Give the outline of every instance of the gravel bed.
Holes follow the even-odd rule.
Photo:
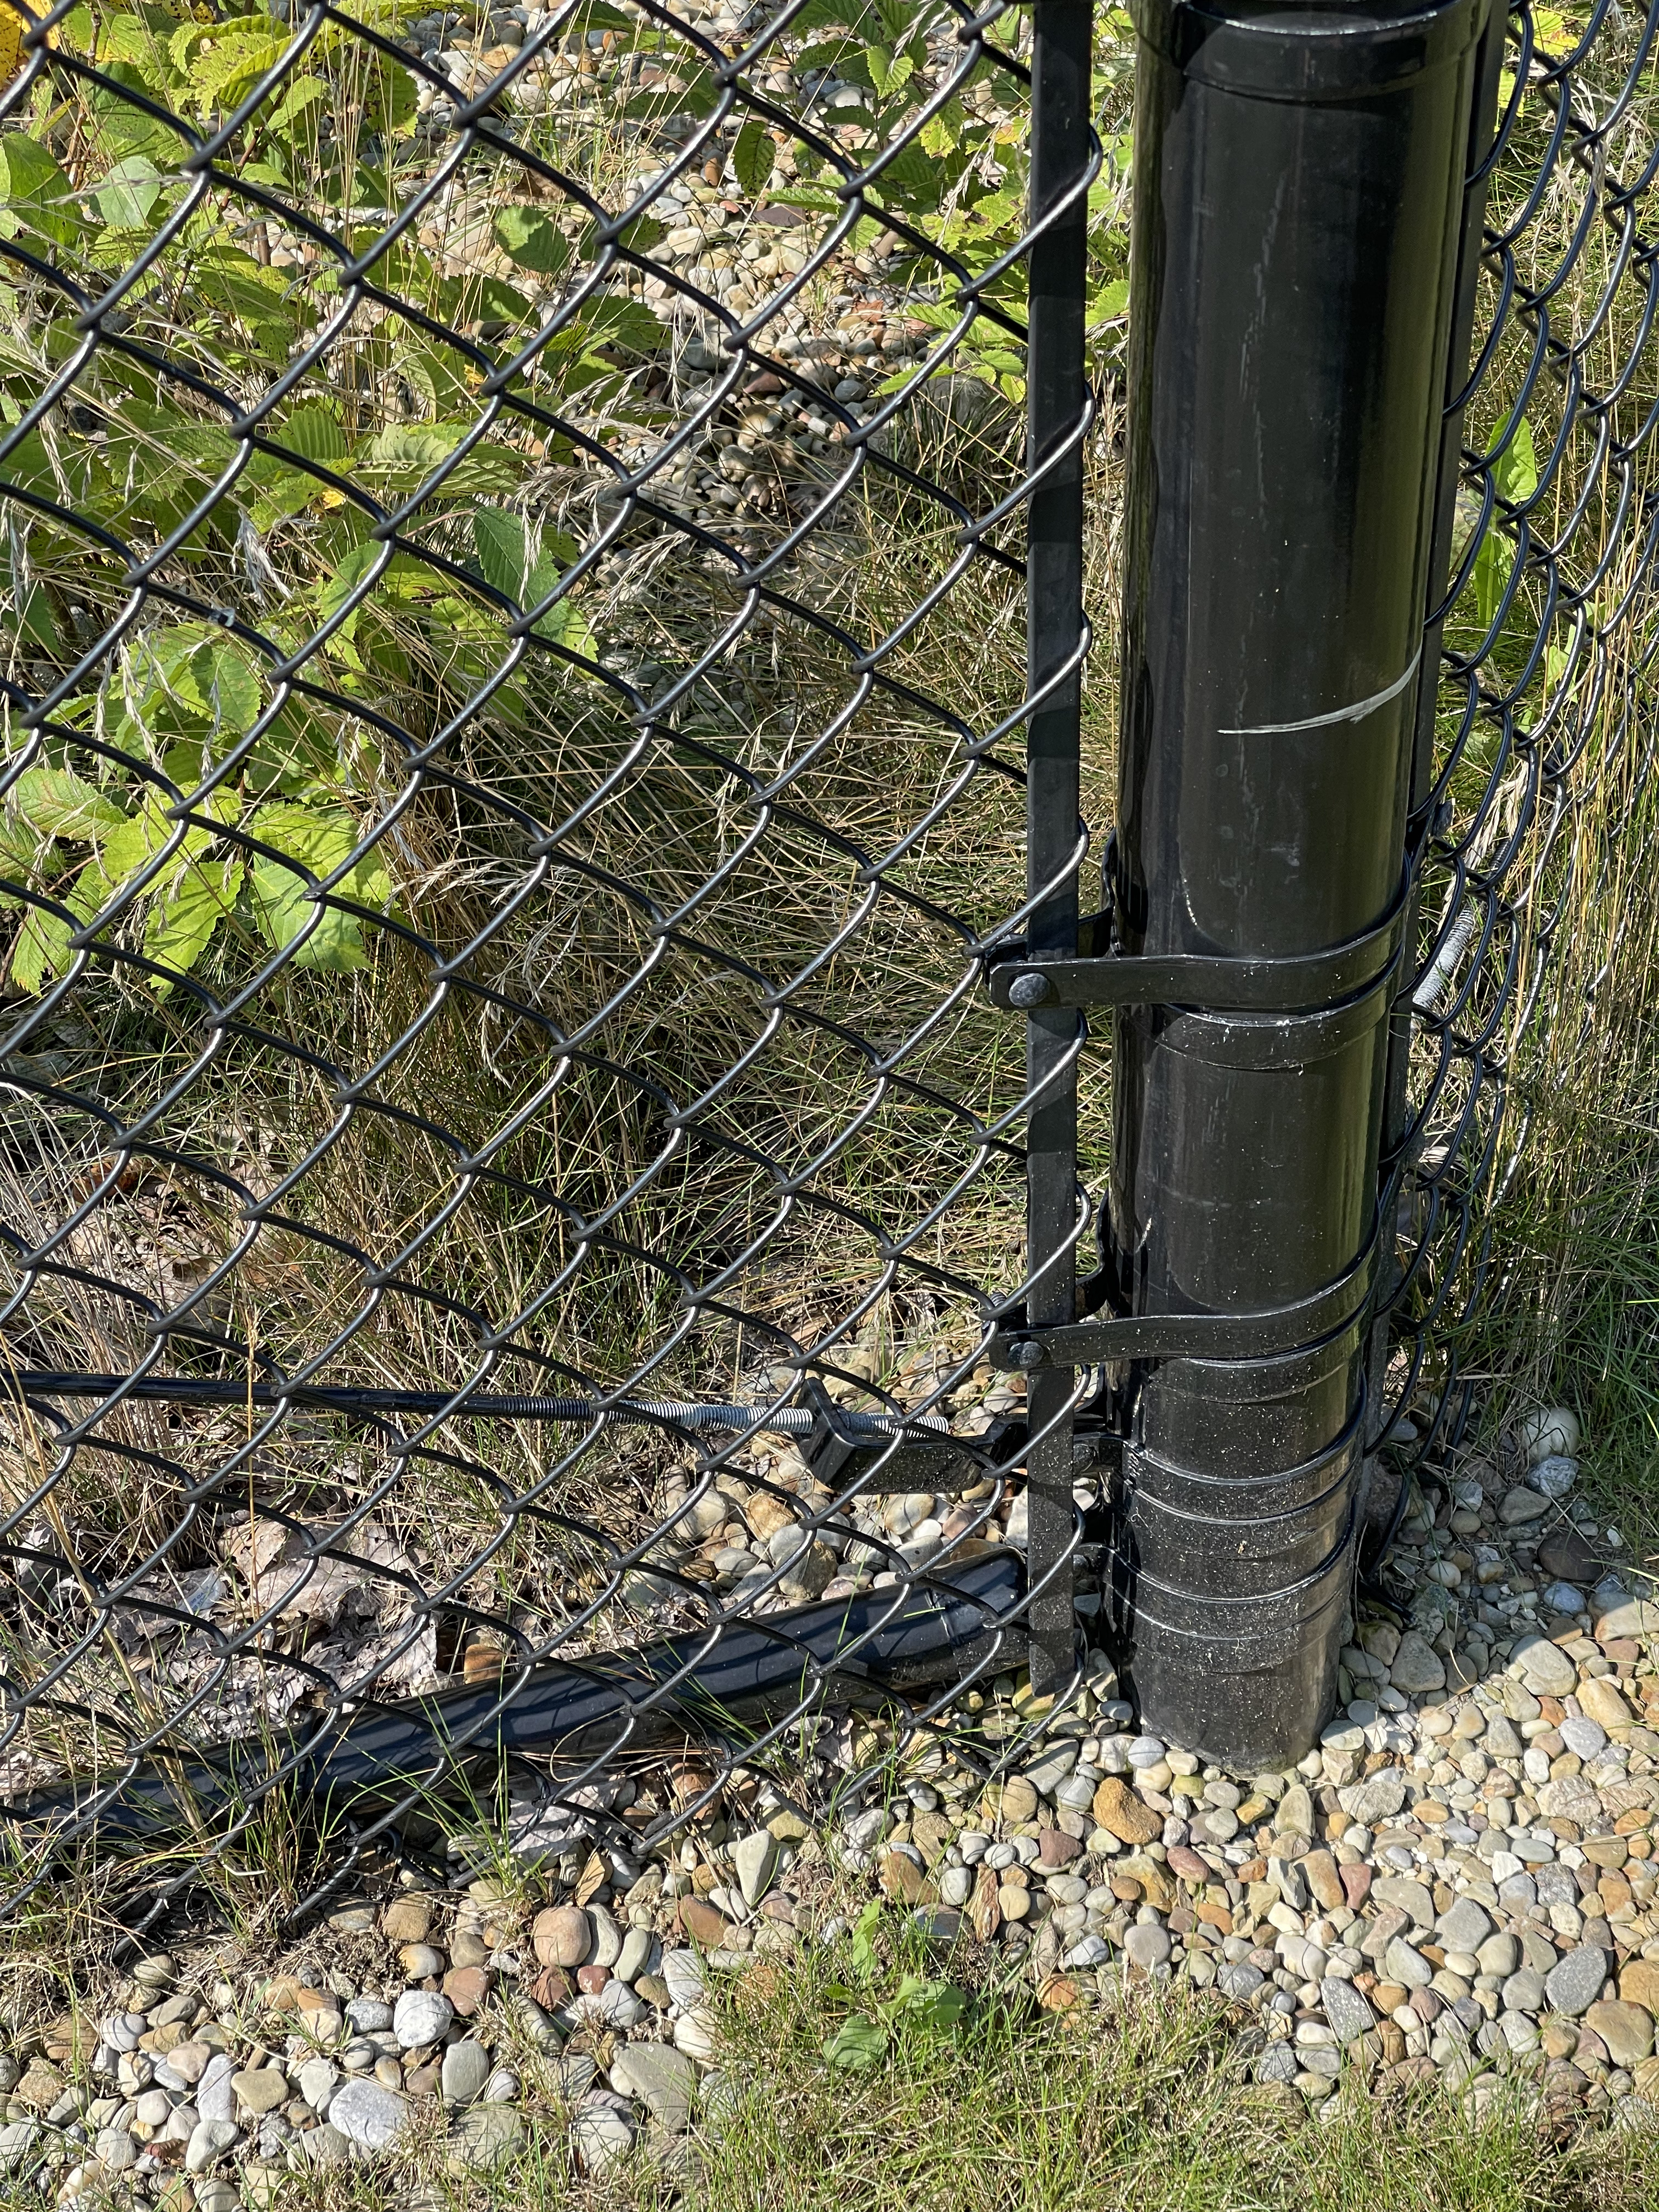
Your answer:
[[[309,1942],[310,1971],[227,1980],[205,1960],[157,1954],[137,1963],[100,2008],[14,2037],[0,2057],[0,2171],[51,2185],[60,2203],[96,2185],[132,2202],[222,2212],[301,2168],[424,2152],[463,2174],[510,2160],[532,2128],[562,2134],[574,2169],[592,2174],[639,2150],[676,2169],[728,2096],[712,1990],[754,1963],[832,1938],[878,1890],[939,1952],[1024,1984],[1036,2008],[1115,2010],[1184,1984],[1229,2007],[1257,2090],[1334,2115],[1346,2087],[1441,2082],[1479,2107],[1512,2076],[1547,2119],[1601,2112],[1619,2125],[1659,2127],[1659,1605],[1604,1573],[1591,1593],[1566,1589],[1551,1559],[1597,1549],[1569,1517],[1577,1424],[1557,1411],[1538,1415],[1505,1443],[1516,1481],[1489,1475],[1479,1507],[1431,1492],[1403,1530],[1420,1595],[1395,1610],[1364,1606],[1343,1656],[1344,1691],[1363,1684],[1293,1771],[1233,1777],[1143,1731],[1102,1654],[1079,1691],[1057,1706],[1009,1676],[966,1698],[958,1741],[913,1744],[896,1788],[814,1829],[765,1777],[740,1769],[678,1839],[636,1855],[567,1833],[506,1880],[500,1874],[340,1907]],[[1467,1571],[1437,1540],[1442,1507],[1449,1537],[1476,1537],[1475,1586],[1513,1612],[1490,1638],[1431,1626],[1420,1595],[1459,1589],[1423,1572],[1438,1557]],[[1008,1771],[988,1784],[971,1760],[1013,1739]],[[862,1757],[880,1748],[881,1721],[858,1716]],[[1517,1556],[1521,1547],[1550,1578],[1540,1593]]]

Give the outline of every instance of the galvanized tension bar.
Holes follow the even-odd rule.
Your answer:
[[[1082,185],[1091,167],[1091,0],[1036,0],[1033,10],[1032,136],[1030,187],[1028,470],[1037,480],[1027,508],[1027,696],[1043,700],[1029,720],[1027,744],[1027,898],[1043,893],[1030,915],[1031,951],[1064,959],[1076,953],[1078,916],[1076,872],[1066,865],[1079,838],[1085,443],[1088,413],[1084,351],[1087,204]],[[1060,1005],[1031,1007],[1027,1021],[1028,1131],[1027,1249],[1029,1316],[1034,1322],[1062,1327],[1075,1319],[1076,1124],[1075,1012]],[[1032,1444],[1027,1461],[1030,1668],[1035,1689],[1068,1677],[1073,1663],[1072,1398],[1073,1371],[1053,1365],[1030,1376],[1028,1409]]]

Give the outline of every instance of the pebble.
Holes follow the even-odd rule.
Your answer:
[[[1137,1923],[1127,1929],[1124,1937],[1124,1954],[1133,1965],[1148,1971],[1169,1961],[1173,1948],[1171,1938],[1165,1929],[1155,1923]]]
[[[640,2043],[625,2045],[611,2068],[611,2084],[621,2092],[638,2098],[656,2120],[672,2134],[681,2134],[690,2126],[696,2075],[691,2058],[681,2051],[659,2045]]]
[[[1553,2010],[1571,2017],[1584,2013],[1600,1995],[1608,1972],[1606,1954],[1596,1946],[1584,1944],[1567,1953],[1545,1978],[1545,1999]]]
[[[471,2105],[479,2097],[491,2075],[492,2063],[489,2052],[479,2043],[469,2038],[450,2045],[444,2052],[441,2075],[441,2093],[445,2104],[460,2106]]]
[[[568,1905],[549,1909],[538,1915],[531,1930],[535,1955],[541,1963],[568,1969],[578,1967],[587,1961],[592,1945],[592,1924],[581,1907]]]
[[[447,2146],[447,2161],[452,2170],[460,2172],[489,2172],[516,2155],[525,2141],[525,2122],[520,2112],[506,2102],[484,2102],[460,2114]]]
[[[336,2094],[331,2104],[328,2124],[349,2143],[367,2151],[383,2150],[398,2140],[408,2123],[410,2108],[405,2097],[370,2079],[355,2078],[345,2082]]]
[[[439,2043],[455,2017],[454,2008],[449,1999],[439,1993],[410,1989],[398,1998],[393,2010],[392,2030],[401,2048],[406,2051]]]

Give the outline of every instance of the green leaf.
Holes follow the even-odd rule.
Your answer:
[[[92,194],[105,222],[118,228],[137,229],[146,222],[159,198],[162,183],[162,174],[153,161],[142,154],[130,155],[114,165]]]
[[[48,242],[68,246],[77,239],[82,228],[72,186],[64,173],[44,147],[20,133],[9,133],[0,139],[0,235],[14,236],[21,230],[30,230]]]
[[[24,992],[33,996],[41,990],[48,975],[57,975],[68,964],[70,926],[59,917],[32,906],[25,915],[13,948],[9,973],[11,981]]]
[[[496,211],[492,227],[498,244],[512,260],[522,266],[543,273],[554,274],[563,269],[572,258],[573,246],[556,223],[534,208],[511,204]]]
[[[733,146],[732,158],[734,172],[740,187],[748,196],[756,197],[763,191],[771,173],[778,150],[767,128],[758,118],[750,118],[741,126]]]
[[[49,836],[76,842],[98,842],[122,825],[128,818],[123,809],[92,785],[69,770],[39,768],[24,772],[14,789],[13,804],[34,829]]]
[[[1490,629],[1507,588],[1517,551],[1513,538],[1498,528],[1495,507],[1477,555],[1472,578],[1477,616],[1483,628]],[[1514,505],[1522,504],[1535,493],[1539,477],[1530,425],[1523,417],[1493,469],[1494,489],[1499,498]]]
[[[308,403],[294,409],[281,427],[272,431],[273,439],[302,458],[330,466],[345,459],[351,447],[337,411],[321,403]]]
[[[873,1899],[866,1904],[852,1932],[851,1944],[854,1968],[860,1979],[867,1983],[872,1977],[878,1963],[875,1940],[882,1913],[881,1900]]]
[[[261,933],[275,950],[295,945],[295,966],[347,973],[366,963],[361,927],[356,919],[315,899],[306,874],[319,878],[331,875],[347,858],[358,841],[357,826],[343,810],[324,805],[282,802],[260,808],[249,825],[254,836],[300,865],[295,869],[264,854],[252,860],[250,873],[253,915]],[[389,906],[392,888],[377,851],[359,862],[337,888],[337,894],[366,905]]]
[[[205,953],[219,925],[233,910],[244,876],[240,860],[219,862],[192,859],[187,861],[173,884],[155,889],[155,901],[146,920],[143,950],[149,958],[181,975],[188,975]],[[166,977],[150,976],[150,988],[163,996],[173,988]]]
[[[850,2016],[824,2044],[823,2055],[830,2064],[851,2071],[866,2070],[877,2065],[887,2051],[890,2036],[884,2025],[862,2012]]]

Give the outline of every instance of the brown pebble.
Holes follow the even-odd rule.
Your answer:
[[[716,1948],[723,1946],[730,1931],[730,1924],[716,1908],[701,1898],[689,1897],[679,1899],[678,1916],[681,1928],[684,1933],[706,1948]]]
[[[1094,1796],[1092,1809],[1096,1821],[1122,1842],[1133,1845],[1147,1843],[1162,1835],[1163,1820],[1118,1777],[1108,1777],[1101,1783]]]
[[[398,1899],[387,1906],[382,1919],[383,1931],[388,1940],[396,1944],[424,1942],[431,1929],[433,1916],[429,1903],[422,1897],[408,1896]]]
[[[458,2014],[468,2018],[475,2014],[489,1995],[494,1978],[489,1970],[480,1966],[472,1965],[455,1968],[443,1977],[441,1992],[450,2001]]]
[[[1339,1872],[1348,1909],[1355,1912],[1359,1911],[1370,1893],[1373,1877],[1373,1869],[1369,1863],[1359,1862],[1340,1867]]]
[[[1188,1882],[1207,1885],[1214,1878],[1211,1869],[1197,1851],[1186,1845],[1176,1844],[1168,1848],[1166,1863],[1172,1871]]]
[[[578,1988],[584,1994],[597,1996],[604,1990],[611,1978],[609,1968],[598,1965],[588,1965],[579,1968],[576,1978]]]
[[[556,1966],[548,1966],[542,1970],[528,1985],[528,1993],[533,2001],[545,2010],[552,2011],[569,2002],[574,1991],[568,1973]]]
[[[406,2073],[404,2079],[404,2086],[409,2094],[415,2097],[423,2097],[435,2094],[439,2087],[441,2070],[437,2064],[427,2064]]]
[[[592,1926],[586,1911],[574,1905],[546,1909],[532,1923],[532,1937],[536,1957],[541,1964],[569,1968],[578,1966],[586,1960],[592,1945]]]
[[[1061,1869],[1073,1863],[1084,1852],[1081,1840],[1057,1828],[1044,1828],[1039,1838],[1038,1865],[1048,1869]]]

